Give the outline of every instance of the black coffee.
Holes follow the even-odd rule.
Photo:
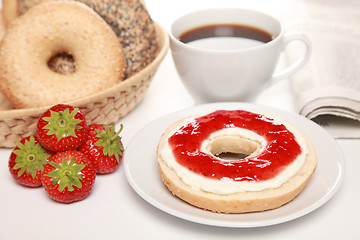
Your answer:
[[[208,25],[195,28],[183,33],[179,36],[179,40],[184,43],[188,43],[200,47],[216,49],[238,49],[256,46],[266,43],[272,40],[273,36],[271,34],[264,30],[250,26],[241,25],[233,24],[217,24],[213,25]]]

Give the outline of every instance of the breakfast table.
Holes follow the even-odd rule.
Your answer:
[[[301,212],[283,217],[265,221],[261,220],[262,213],[253,213],[243,214],[244,218],[257,219],[250,223],[242,221],[238,224],[231,220],[233,215],[209,213],[215,215],[214,220],[192,217],[190,212],[172,211],[177,206],[164,206],[153,200],[159,190],[160,175],[154,179],[144,179],[150,189],[153,184],[154,189],[150,196],[140,192],[132,181],[128,167],[131,155],[126,152],[137,148],[140,153],[151,146],[154,151],[137,162],[145,161],[137,166],[143,173],[145,178],[149,176],[146,161],[152,161],[151,166],[156,166],[156,146],[159,135],[154,136],[138,135],[146,129],[150,133],[149,127],[154,126],[169,115],[179,112],[185,112],[202,107],[196,104],[181,82],[169,51],[158,69],[144,98],[133,110],[116,124],[117,130],[122,123],[124,128],[121,134],[125,149],[124,158],[119,168],[112,174],[98,175],[93,190],[87,198],[82,201],[69,204],[61,204],[50,199],[42,188],[30,188],[22,187],[13,180],[8,169],[8,159],[12,149],[0,149],[0,192],[0,240],[35,239],[178,239],[335,239],[359,239],[358,217],[360,213],[360,192],[358,174],[360,167],[360,139],[334,139],[313,122],[298,115],[295,97],[290,83],[287,79],[264,89],[256,99],[249,103],[230,103],[234,104],[248,104],[272,111],[288,114],[313,127],[325,137],[324,144],[329,142],[334,145],[321,146],[323,152],[334,151],[340,159],[337,163],[340,170],[337,173],[335,187],[330,186],[328,190],[331,194],[310,208],[300,205]],[[279,0],[271,1],[261,1],[225,0],[221,1],[191,0],[147,0],[146,5],[153,19],[167,30],[176,18],[188,12],[205,8],[227,7],[250,8],[278,16],[287,3]],[[323,167],[322,171],[327,168],[326,159],[322,158],[318,168]],[[278,67],[285,65],[286,61],[282,58]],[[311,196],[311,184],[306,191]],[[326,189],[327,183],[320,183]],[[174,198],[168,191],[169,198]],[[321,181],[317,177],[313,181]],[[219,107],[223,103],[216,103]],[[161,185],[162,191],[166,187]],[[174,202],[183,203],[179,200]],[[242,219],[240,214],[237,218]]]

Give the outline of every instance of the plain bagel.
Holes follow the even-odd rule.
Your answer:
[[[189,117],[178,121],[169,126],[161,137],[158,147],[157,156],[159,168],[162,180],[172,194],[192,205],[200,208],[220,213],[242,213],[263,211],[277,208],[293,200],[303,189],[307,184],[315,170],[317,162],[314,148],[306,135],[289,124],[278,118],[274,122],[274,127],[270,127],[271,137],[264,136],[268,131],[268,127],[257,125],[256,120],[269,119],[261,115],[238,115],[241,121],[238,126],[235,118],[227,118],[227,111],[221,115],[217,112]],[[216,155],[223,152],[244,153],[247,157],[233,161],[222,160]],[[275,165],[284,160],[289,161],[286,156],[292,156],[293,160],[285,165]],[[277,137],[278,134],[287,137],[285,141]],[[212,121],[215,125],[211,126],[202,125]],[[282,146],[275,146],[276,142],[281,142]],[[294,152],[290,146],[298,146]],[[274,156],[273,160],[266,156]],[[227,122],[221,122],[225,118]],[[211,133],[207,132],[209,128]]]
[[[112,0],[72,0],[75,1],[82,2],[96,11],[108,24],[113,30],[118,37],[121,44],[123,46],[126,63],[125,78],[131,77],[149,64],[156,56],[158,48],[155,26],[144,4],[141,0],[120,0],[116,1]],[[44,2],[55,1],[53,0],[3,0],[4,18],[5,22],[9,23],[14,20],[17,16],[20,16],[34,6]],[[65,69],[58,69],[56,63],[53,70],[57,72],[62,73]],[[67,59],[65,58],[59,61],[66,65],[71,65],[71,63],[66,63]],[[66,67],[71,70],[72,67]]]
[[[0,110],[8,110],[13,108],[13,106],[11,104],[3,94],[0,90]],[[2,11],[0,11],[0,39],[2,39],[5,34],[6,28],[2,15]]]
[[[119,82],[123,79],[125,63],[122,47],[113,31],[99,15],[86,5],[79,2],[61,1],[44,3],[34,7],[24,14],[13,21],[8,27],[0,49],[0,86],[2,91],[16,108],[26,108],[52,105],[60,102],[64,102],[89,95],[110,87]],[[49,61],[55,54],[67,52],[75,58],[76,70],[73,74],[64,75],[56,73],[47,66]]]

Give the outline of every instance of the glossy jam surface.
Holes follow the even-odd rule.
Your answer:
[[[220,180],[241,181],[247,181],[254,182],[272,179],[287,166],[292,163],[301,152],[301,148],[297,142],[294,136],[284,125],[264,116],[259,114],[241,110],[227,111],[229,110],[220,110],[195,119],[189,123],[183,126],[168,139],[173,154],[177,162],[184,167],[193,172],[209,178]],[[231,161],[225,161],[208,154],[201,151],[201,145],[203,141],[209,138],[211,134],[225,128],[242,128],[250,130],[263,137],[267,142],[265,149],[255,156],[243,159]]]

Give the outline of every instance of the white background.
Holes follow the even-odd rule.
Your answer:
[[[126,180],[122,165],[114,174],[98,176],[92,193],[83,201],[67,205],[57,203],[49,199],[43,188],[31,189],[20,186],[10,177],[7,164],[10,150],[0,149],[0,240],[33,239],[166,239],[321,239],[355,239],[359,237],[358,217],[360,213],[360,190],[358,173],[360,169],[360,149],[358,140],[337,140],[345,155],[345,177],[341,188],[333,198],[319,209],[301,218],[285,223],[273,226],[257,228],[241,229],[213,227],[186,221],[170,215],[150,205],[135,193]],[[123,139],[125,146],[138,131],[149,122],[174,111],[194,106],[194,102],[187,93],[178,77],[169,52],[154,78],[149,90],[140,105],[118,123],[124,123]],[[147,0],[147,7],[154,20],[167,29],[175,18],[193,10],[214,7],[246,7],[263,11],[278,16],[288,3],[284,1],[256,1],[226,0],[216,1],[194,0]],[[264,90],[255,103],[279,108],[291,112],[296,112],[295,103],[289,82],[284,81]]]

